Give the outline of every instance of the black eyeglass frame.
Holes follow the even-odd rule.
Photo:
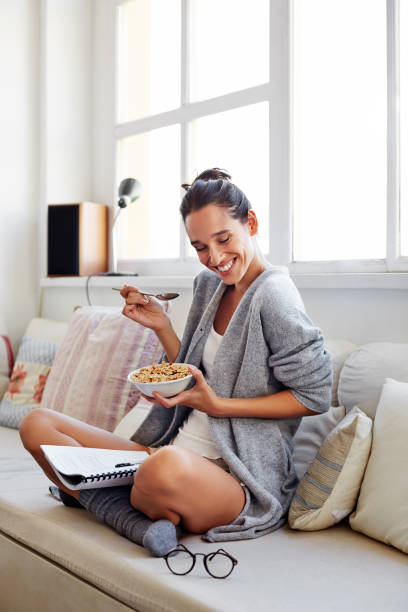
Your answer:
[[[201,556],[203,557],[203,563],[206,570],[208,574],[212,577],[216,579],[223,579],[228,577],[232,572],[234,568],[238,563],[238,560],[236,559],[229,553],[223,549],[219,549],[216,551],[211,552],[206,554],[202,553],[194,553],[190,551],[187,547],[182,544],[178,544],[178,545],[165,554],[163,557],[169,570],[175,575],[180,575],[178,576],[186,575],[192,571],[195,566],[196,561],[196,557]],[[168,557],[175,551],[187,552],[192,558],[192,563],[191,567],[187,571],[182,573],[174,571],[171,567],[168,561]],[[229,558],[232,562],[231,570],[224,576],[217,576],[211,573],[208,567],[207,563],[207,559],[210,561],[217,554],[221,554]]]

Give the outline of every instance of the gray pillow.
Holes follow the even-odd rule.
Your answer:
[[[338,407],[331,407],[328,412],[311,416],[303,417],[300,425],[293,439],[294,449],[293,456],[296,473],[301,480],[309,466],[313,461],[319,449],[327,436],[344,417],[346,412],[343,406]]]

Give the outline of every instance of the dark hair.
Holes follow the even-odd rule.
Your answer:
[[[192,184],[183,184],[182,186],[186,191],[180,206],[180,211],[184,222],[191,212],[199,210],[209,204],[215,204],[221,207],[227,208],[232,218],[241,220],[243,222],[248,221],[248,212],[252,207],[246,196],[236,185],[231,182],[231,176],[224,170],[217,168],[212,168],[204,171],[196,177]]]

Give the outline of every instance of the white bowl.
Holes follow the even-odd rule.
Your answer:
[[[148,383],[135,381],[131,378],[132,374],[139,372],[142,368],[140,368],[129,373],[128,380],[133,384],[146,396],[153,397],[153,392],[158,392],[164,397],[171,397],[176,395],[187,388],[192,378],[192,374],[189,374],[181,378],[171,381],[155,382]],[[188,364],[179,364],[183,366]]]

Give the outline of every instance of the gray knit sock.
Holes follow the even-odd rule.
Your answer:
[[[141,512],[135,509],[129,502],[131,486],[120,486],[95,489],[84,489],[80,491],[79,502],[99,519],[115,529],[119,534],[146,548],[155,556],[162,556],[177,545],[177,531],[173,523],[167,520],[152,521]]]
[[[70,507],[83,508],[83,506],[78,502],[76,498],[66,493],[66,492],[55,485],[49,485],[49,491],[51,495],[60,501],[65,505]]]

